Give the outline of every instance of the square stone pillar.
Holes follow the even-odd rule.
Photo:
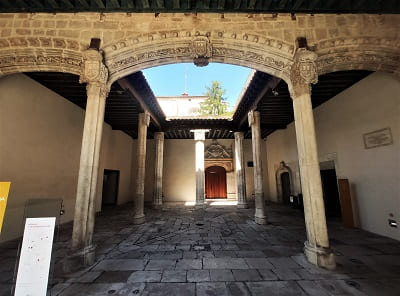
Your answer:
[[[307,240],[305,243],[304,251],[307,258],[313,264],[330,269],[334,269],[336,265],[334,255],[330,249],[327,228],[319,164],[311,97],[311,83],[317,83],[318,77],[315,62],[317,58],[316,54],[301,47],[297,52],[295,58],[295,62],[292,67],[290,91],[293,101],[293,105],[299,162],[304,209],[305,222],[307,233]]]
[[[139,114],[138,127],[137,155],[137,164],[136,187],[136,196],[134,202],[133,224],[139,224],[144,223],[145,219],[144,210],[144,196],[145,174],[146,152],[147,132],[147,128],[150,122],[150,116],[148,112]]]
[[[204,160],[204,148],[205,134],[209,130],[198,129],[200,130],[191,130],[194,134],[195,145],[196,177],[196,201],[195,205],[198,207],[203,207],[205,204],[205,183]]]
[[[164,140],[164,134],[165,133],[161,132],[154,133],[155,146],[156,150],[155,161],[155,175],[153,193],[153,207],[156,208],[161,208],[163,203],[162,196],[162,189],[163,167],[163,162]]]
[[[80,79],[80,83],[87,83],[87,100],[80,158],[78,178],[72,236],[71,252],[67,256],[64,267],[69,271],[84,266],[93,265],[95,258],[95,247],[93,244],[93,235],[95,219],[96,191],[98,180],[99,163],[104,117],[105,105],[106,99],[109,89],[106,84],[108,75],[107,69],[102,62],[102,55],[96,50],[90,49],[83,53],[84,59],[84,69]]]
[[[265,211],[265,203],[263,189],[262,185],[263,175],[262,169],[261,150],[261,144],[260,121],[260,113],[257,111],[249,111],[248,116],[249,126],[251,127],[252,135],[252,148],[253,154],[254,176],[255,205],[255,222],[258,224],[267,224],[267,219]]]
[[[234,132],[235,140],[235,168],[237,183],[237,191],[238,203],[237,208],[248,208],[248,205],[246,197],[246,188],[245,167],[245,163],[243,153],[243,142],[244,136],[243,132]]]

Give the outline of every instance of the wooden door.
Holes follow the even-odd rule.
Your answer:
[[[227,198],[226,181],[226,172],[224,168],[219,166],[213,166],[206,169],[205,174],[206,197],[207,198]]]

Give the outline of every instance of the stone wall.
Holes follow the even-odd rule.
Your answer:
[[[17,72],[41,70],[61,71],[79,74],[82,61],[82,51],[88,48],[91,38],[100,38],[105,62],[110,72],[110,83],[121,77],[139,70],[157,65],[180,62],[189,62],[193,60],[193,40],[200,36],[205,37],[209,40],[211,47],[210,61],[230,63],[254,68],[288,80],[289,71],[292,63],[298,37],[306,37],[310,48],[320,56],[317,62],[319,72],[324,73],[341,70],[354,69],[382,70],[392,72],[399,72],[399,45],[400,15],[336,15],[332,14],[310,15],[270,14],[169,14],[91,13],[64,14],[28,13],[14,14],[0,14],[0,72],[4,74]]]

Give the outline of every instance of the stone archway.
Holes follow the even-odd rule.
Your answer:
[[[6,38],[0,39],[0,76],[17,73],[45,71],[54,72],[63,72],[73,74],[80,76],[82,74],[83,58],[83,50],[85,46],[76,40],[65,38],[57,38],[21,37],[16,38]]]
[[[283,203],[283,197],[282,182],[282,178],[281,178],[284,173],[288,173],[289,177],[290,187],[290,194],[293,194],[294,192],[293,176],[292,171],[289,166],[286,165],[284,161],[281,161],[279,167],[276,171],[275,175],[276,179],[277,192],[278,198],[278,202]]]
[[[295,45],[273,38],[268,38],[262,35],[250,34],[239,34],[235,32],[207,31],[176,30],[159,33],[151,33],[119,41],[104,48],[106,58],[105,62],[109,70],[110,76],[109,84],[122,77],[143,69],[156,66],[175,63],[193,62],[196,57],[205,57],[210,62],[223,63],[249,67],[259,70],[288,81],[295,51]]]

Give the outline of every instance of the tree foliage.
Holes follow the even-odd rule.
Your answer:
[[[205,95],[208,97],[204,102],[200,103],[200,111],[202,115],[229,115],[228,109],[229,105],[226,98],[222,96],[227,92],[222,88],[222,87],[219,81],[213,81],[211,87],[206,87],[206,91]]]

